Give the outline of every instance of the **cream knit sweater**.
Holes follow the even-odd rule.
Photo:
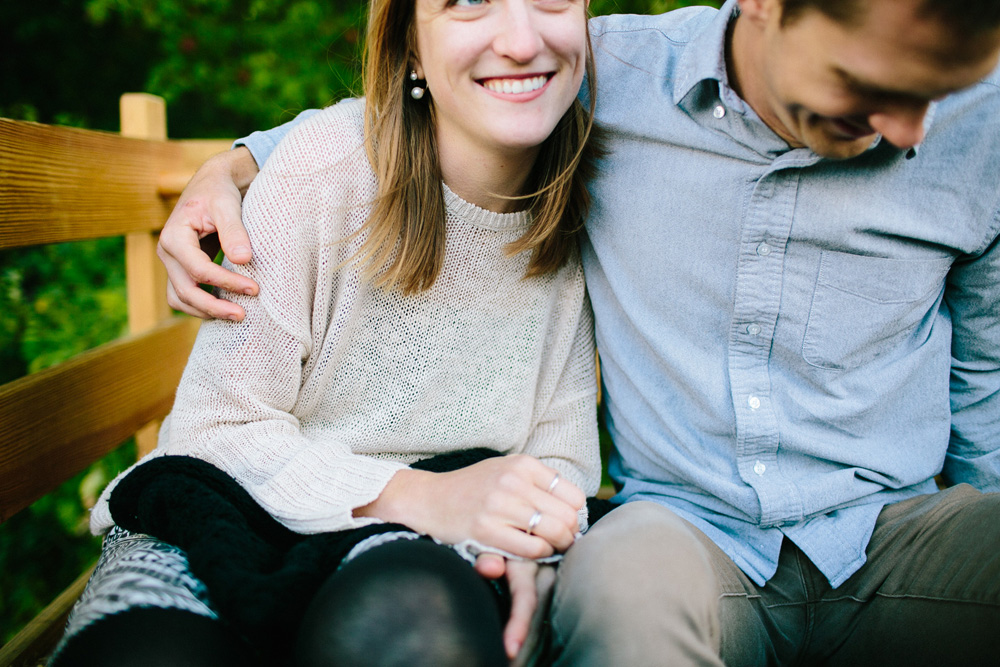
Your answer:
[[[444,266],[432,289],[410,296],[363,281],[357,265],[340,266],[356,251],[363,239],[340,242],[364,223],[375,195],[375,179],[363,148],[363,100],[332,106],[301,124],[276,149],[246,195],[243,217],[255,251],[249,265],[226,267],[255,279],[260,287],[259,297],[224,294],[247,311],[242,323],[214,320],[203,324],[153,455],[190,455],[209,461],[235,478],[276,519],[298,533],[332,532],[378,521],[352,517],[352,511],[376,499],[395,472],[420,458],[478,446],[533,455],[593,496],[599,484],[592,319],[580,262],[576,255],[557,273],[526,279],[527,253],[508,258],[502,248],[522,234],[529,223],[525,213],[497,214],[461,200],[445,186],[447,239]],[[106,503],[113,481],[92,512],[91,529],[98,534],[113,525]]]

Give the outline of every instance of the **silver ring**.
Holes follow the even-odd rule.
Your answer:
[[[560,480],[560,476],[558,471],[548,487],[548,493],[553,493],[557,486]]]
[[[528,525],[526,532],[529,535],[533,535],[532,534],[535,529],[539,524],[542,518],[542,513],[536,510],[530,519]]]

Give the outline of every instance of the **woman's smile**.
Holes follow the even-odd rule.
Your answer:
[[[512,95],[519,96],[541,90],[555,73],[547,73],[539,75],[526,75],[505,77],[485,78],[477,81],[491,92],[508,96]]]

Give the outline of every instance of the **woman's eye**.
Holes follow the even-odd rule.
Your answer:
[[[486,4],[486,0],[455,0],[452,2],[452,6],[465,7],[471,7],[480,6]]]

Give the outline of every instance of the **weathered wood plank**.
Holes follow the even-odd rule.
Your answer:
[[[186,317],[176,318],[150,331],[113,342],[84,353],[65,363],[16,380],[0,387],[0,522],[4,521],[119,445],[143,425],[166,414],[169,410],[200,321]]]

